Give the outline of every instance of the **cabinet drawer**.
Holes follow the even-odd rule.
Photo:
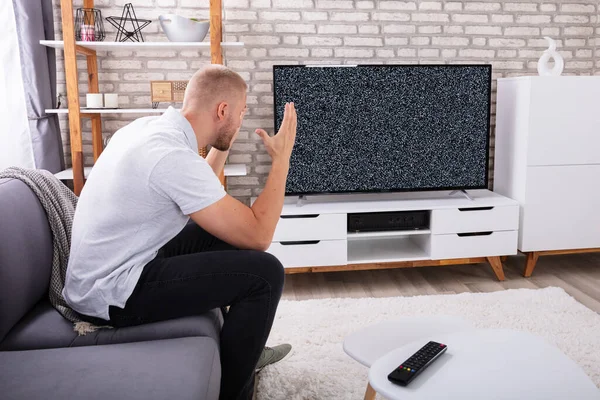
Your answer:
[[[518,231],[504,231],[473,235],[450,234],[440,235],[432,235],[431,251],[433,259],[437,260],[441,259],[456,258],[483,257],[491,256],[512,255],[517,253],[517,249]]]
[[[274,235],[273,242],[306,240],[330,240],[345,239],[347,234],[347,219],[346,214],[316,214],[314,215],[282,216],[279,220]]]
[[[332,240],[328,241],[283,242],[273,242],[267,251],[277,257],[285,268],[296,267],[325,266],[332,265],[343,265],[347,264],[347,240]]]
[[[592,165],[586,166],[576,165],[574,166],[562,166],[528,167],[526,176],[527,184],[525,201],[523,201],[519,245],[519,251],[534,251],[595,248],[600,247],[600,187],[597,183],[600,176],[600,165]]]
[[[514,206],[488,207],[477,207],[433,210],[431,218],[431,229],[433,234],[441,234],[492,231],[518,230],[519,207],[516,203]]]

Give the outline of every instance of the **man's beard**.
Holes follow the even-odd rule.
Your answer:
[[[237,130],[231,120],[219,130],[215,143],[211,146],[220,151],[226,151],[230,149],[231,142],[234,135]]]

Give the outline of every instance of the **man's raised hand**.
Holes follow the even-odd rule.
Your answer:
[[[262,129],[258,129],[255,131],[261,138],[267,150],[272,159],[273,163],[282,161],[289,162],[295,141],[297,125],[297,116],[294,103],[286,103],[285,106],[284,117],[278,132],[275,136],[271,137]]]

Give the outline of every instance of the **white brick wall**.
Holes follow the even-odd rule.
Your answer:
[[[249,110],[237,142],[231,151],[230,162],[249,164],[250,176],[229,179],[229,192],[243,200],[260,193],[269,169],[270,159],[253,131],[257,126],[273,132],[272,66],[278,64],[411,63],[492,63],[494,79],[505,76],[537,74],[537,60],[546,47],[545,34],[558,39],[559,49],[565,60],[565,74],[600,75],[600,0],[462,0],[408,1],[386,0],[223,0],[224,16],[224,33],[226,40],[246,42],[245,48],[225,51],[225,63],[242,75],[249,83],[248,103]],[[100,83],[103,90],[119,92],[122,105],[147,108],[150,104],[149,81],[165,79],[188,79],[194,71],[210,62],[210,51],[168,51],[113,52],[99,55]],[[208,1],[188,0],[150,0],[133,3],[138,17],[152,19],[152,24],[143,30],[146,41],[167,40],[157,21],[158,14],[173,12],[189,17],[208,18]],[[102,118],[105,137],[140,115],[108,115]],[[102,9],[103,16],[120,15],[122,6],[130,0],[96,0],[96,6]],[[90,120],[83,120],[84,146],[87,164],[92,164]],[[63,95],[66,91],[61,51],[57,52],[59,77],[58,90]],[[67,120],[63,115],[61,120],[65,153],[70,158]],[[79,58],[81,93],[88,88],[84,59]],[[59,0],[54,0],[57,37],[61,36]],[[114,40],[115,29],[106,22],[107,41]]]

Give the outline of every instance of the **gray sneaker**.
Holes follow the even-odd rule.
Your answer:
[[[277,346],[271,347],[265,347],[260,357],[255,370],[257,372],[261,371],[264,367],[268,365],[273,364],[280,361],[290,354],[292,347],[290,344],[282,344]]]

